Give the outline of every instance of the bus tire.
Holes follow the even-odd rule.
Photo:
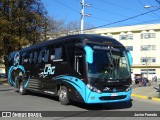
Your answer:
[[[62,105],[68,105],[70,102],[68,96],[68,92],[66,87],[64,86],[62,86],[59,93],[59,100]]]
[[[19,92],[21,95],[25,95],[26,94],[26,90],[24,88],[24,82],[21,81],[19,87]]]

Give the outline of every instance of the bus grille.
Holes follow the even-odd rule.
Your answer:
[[[124,95],[120,95],[122,96],[105,96],[98,98],[101,100],[115,100],[124,99],[128,96]]]

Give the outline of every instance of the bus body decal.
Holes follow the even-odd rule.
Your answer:
[[[30,75],[27,81],[24,86],[25,89],[27,87],[30,80]]]
[[[65,81],[69,83],[79,92],[82,97],[84,101],[86,101],[85,92],[86,89],[88,91],[89,90],[83,82],[84,81],[80,80],[77,78],[70,76],[60,76],[62,77],[57,77],[53,80],[61,80]]]
[[[8,82],[15,87],[16,85],[15,81],[13,79],[12,81],[11,75],[13,71],[14,70],[18,69],[22,70],[23,73],[25,73],[25,70],[23,66],[21,65],[17,65],[19,66],[14,67],[16,66],[11,66],[8,72]],[[29,82],[30,78],[30,76],[24,86],[24,88],[26,88]]]
[[[51,64],[45,64],[45,66],[42,72],[40,74],[39,72],[39,77],[45,78],[46,77],[49,75],[54,75],[55,71],[56,66],[55,68],[55,66],[51,66]]]
[[[11,79],[11,75],[12,71],[16,68],[13,66],[11,66],[8,72],[8,82],[13,86],[15,86],[15,82]]]
[[[83,99],[84,99],[85,103],[104,103],[108,102],[108,103],[113,102],[117,102],[120,100],[105,100],[103,101],[99,99],[100,97],[105,96],[110,96],[113,94],[111,93],[99,93],[91,91],[83,82],[83,81],[77,78],[70,76],[61,76],[57,77],[53,80],[61,80],[65,81],[69,83],[79,92]],[[121,101],[125,101],[130,99],[130,95],[132,91],[127,91],[129,92],[118,92],[117,95],[119,96],[124,95],[128,96],[126,98],[121,100]],[[92,98],[95,97],[94,99]]]

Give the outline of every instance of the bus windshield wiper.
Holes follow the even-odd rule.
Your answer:
[[[116,76],[116,72],[115,74],[116,68],[117,70],[119,65],[117,64],[119,64],[120,56],[113,55],[114,50],[115,52],[117,52],[119,51],[111,47],[109,47],[110,49],[109,48],[109,53],[107,54],[109,59],[109,65],[110,71],[109,71],[111,75],[112,73],[114,79]],[[115,50],[116,50],[117,51],[115,51]]]

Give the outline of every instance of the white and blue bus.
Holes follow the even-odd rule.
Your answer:
[[[93,103],[106,103],[126,101],[130,101],[131,97],[131,84],[132,84],[130,67],[132,63],[132,59],[130,54],[121,43],[116,40],[112,38],[97,35],[81,34],[76,35],[72,35],[52,40],[47,41],[10,53],[9,59],[8,82],[13,86],[19,89],[19,93],[23,95],[24,94],[28,93],[28,91],[32,91],[59,97],[60,103],[65,105],[70,103],[70,101],[74,101],[83,102],[88,104]]]

